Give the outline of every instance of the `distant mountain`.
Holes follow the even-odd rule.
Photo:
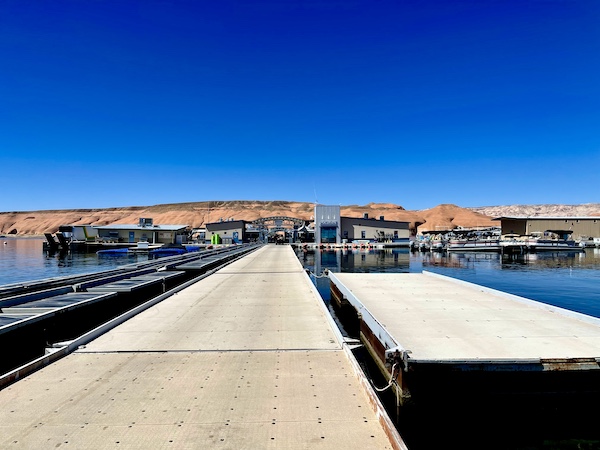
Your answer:
[[[250,221],[258,218],[274,216],[291,216],[309,221],[313,219],[314,204],[306,202],[278,201],[205,201],[195,202],[98,209],[49,210],[10,212],[0,212],[0,234],[7,234],[19,236],[34,235],[40,236],[47,232],[55,233],[60,225],[69,224],[89,224],[94,225],[119,224],[137,224],[140,217],[153,218],[155,224],[172,224],[185,225],[195,228],[201,227],[208,223],[231,218]],[[408,221],[412,229],[433,231],[458,227],[479,227],[498,226],[500,222],[491,220],[495,217],[510,215],[540,215],[581,216],[600,215],[600,204],[572,205],[532,205],[498,206],[467,208],[449,204],[442,204],[430,209],[415,211],[407,211],[401,206],[389,203],[370,203],[366,205],[351,205],[341,206],[341,215],[349,217],[363,217],[366,213],[369,218],[378,219],[382,216],[387,220]]]
[[[549,204],[533,205],[517,205],[495,206],[491,206],[468,208],[474,211],[491,217],[510,216],[554,216],[565,217],[569,216],[573,217],[596,216],[600,216],[600,203],[588,203],[577,205]]]

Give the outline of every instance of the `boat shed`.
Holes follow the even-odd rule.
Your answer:
[[[578,217],[547,217],[543,216],[531,217],[524,216],[504,217],[505,216],[492,219],[501,222],[501,235],[513,234],[524,235],[530,235],[534,232],[539,232],[543,233],[548,231],[560,234],[568,232],[573,240],[593,240],[594,237],[600,237],[600,216]]]
[[[103,241],[127,243],[135,243],[141,241],[157,244],[181,244],[187,242],[188,232],[188,225],[155,225],[152,219],[140,218],[139,224],[113,224],[101,226],[94,226],[98,231],[98,237]]]

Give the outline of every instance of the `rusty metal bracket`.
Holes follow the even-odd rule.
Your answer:
[[[396,364],[405,372],[409,371],[408,370],[409,356],[412,351],[404,349],[400,347],[397,347],[389,349],[385,351],[386,364],[392,365]]]

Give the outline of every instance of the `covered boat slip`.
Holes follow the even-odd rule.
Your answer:
[[[290,247],[272,245],[263,247],[163,300],[63,358],[0,391],[0,447],[5,448],[46,448],[64,446],[75,448],[209,448],[246,449],[267,448],[382,449],[405,448],[376,399],[371,396],[322,301]]]

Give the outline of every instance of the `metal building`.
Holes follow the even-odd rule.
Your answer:
[[[551,232],[560,236],[569,235],[575,240],[593,240],[594,237],[600,237],[600,217],[544,217],[540,216],[536,217],[500,217],[492,219],[501,221],[501,235],[516,234],[523,236],[530,235],[534,232]]]

